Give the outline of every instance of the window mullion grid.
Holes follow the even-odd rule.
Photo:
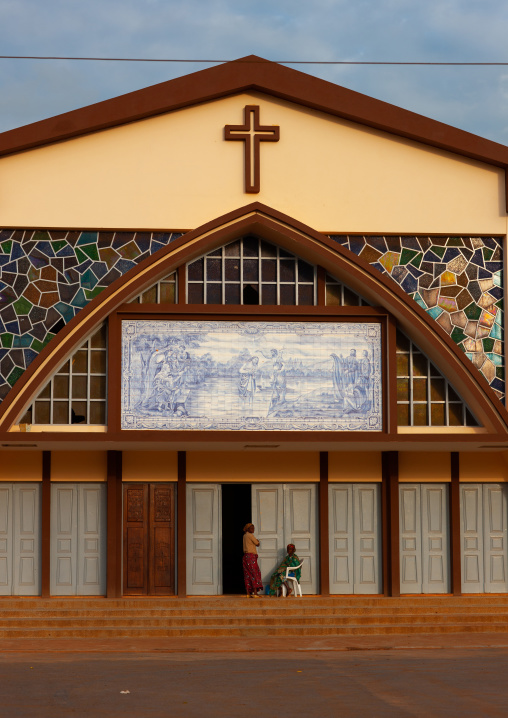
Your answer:
[[[240,305],[243,305],[244,288],[243,269],[244,254],[243,251],[243,237],[239,243],[239,253],[240,275]]]
[[[54,377],[51,378],[50,387],[50,413],[49,418],[50,424],[53,424],[53,417],[54,395]]]
[[[295,279],[295,305],[298,306],[299,304],[299,272],[298,261],[296,257],[295,257],[293,261],[294,261],[295,269],[294,273]]]
[[[414,426],[414,413],[413,390],[413,344],[410,340],[409,351],[409,393],[410,415],[410,427]]]
[[[86,423],[90,425],[90,394],[91,372],[91,348],[92,338],[90,338],[87,343],[87,366],[86,389],[86,404],[87,408]]]
[[[72,387],[73,379],[72,381],[73,373],[73,355],[69,359],[68,385],[68,423],[72,425]]]
[[[427,358],[427,386],[426,390],[427,404],[427,426],[432,426],[431,413],[431,363]]]
[[[221,275],[222,279],[221,284],[221,292],[222,302],[223,306],[226,302],[225,300],[226,298],[226,290],[225,292],[226,287],[225,266],[225,249],[224,245],[221,249]]]
[[[264,292],[263,290],[262,269],[261,246],[261,241],[258,237],[257,241],[258,245],[258,284],[260,304],[263,304],[263,296]]]
[[[448,381],[445,380],[445,426],[449,427],[449,392],[448,394],[449,385]]]
[[[276,297],[277,305],[280,305],[280,251],[277,246],[276,253]]]
[[[107,369],[108,363],[108,352],[109,350],[107,338],[108,334],[108,326],[106,322],[106,347],[104,351],[105,357],[105,397],[100,401],[104,403],[104,419],[106,427],[108,423],[108,403],[107,399],[108,395],[108,390],[109,378]],[[176,293],[175,295],[176,299],[178,296]]]
[[[317,305],[318,287],[318,283],[317,266],[314,266],[313,283],[313,305],[315,306]]]
[[[208,258],[205,256],[203,259],[203,296],[204,304],[207,304],[207,294],[208,296],[207,287],[208,284],[207,279],[207,266]]]

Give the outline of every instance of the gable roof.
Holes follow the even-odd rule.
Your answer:
[[[6,155],[150,117],[243,92],[257,91],[342,118],[504,168],[508,168],[508,147],[329,82],[256,56],[250,55],[240,59],[171,80],[8,131],[0,133],[0,156]]]

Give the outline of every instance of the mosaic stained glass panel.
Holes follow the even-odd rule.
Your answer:
[[[421,306],[446,332],[480,371],[501,400],[505,397],[505,375],[503,321],[503,280],[502,276],[503,256],[502,239],[497,237],[407,236],[379,236],[331,235],[330,238],[361,257],[382,273],[387,275]]]
[[[0,401],[48,342],[85,306],[105,288],[151,254],[178,238],[180,233],[47,231],[0,230]]]

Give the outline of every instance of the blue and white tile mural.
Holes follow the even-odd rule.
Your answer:
[[[304,323],[205,321],[123,320],[122,325],[122,429],[223,430],[285,430],[382,431],[381,371],[381,326],[377,323]]]

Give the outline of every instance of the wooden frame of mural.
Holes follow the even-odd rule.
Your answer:
[[[383,436],[387,434],[388,415],[387,402],[383,399],[388,396],[388,366],[394,362],[386,357],[388,314],[379,308],[363,307],[344,308],[304,307],[254,307],[209,305],[196,307],[189,305],[185,306],[137,305],[133,313],[133,306],[123,307],[109,319],[109,353],[110,375],[108,399],[109,414],[108,423],[109,429],[133,438],[139,435],[145,440],[152,441],[163,432],[165,440],[203,441],[203,430],[188,428],[188,422],[181,421],[182,428],[171,427],[171,423],[152,420],[153,428],[131,429],[122,427],[122,389],[121,322],[163,322],[196,322],[196,330],[205,323],[210,327],[219,321],[223,327],[226,321],[246,326],[269,325],[274,329],[278,326],[286,328],[296,324],[331,324],[364,325],[371,324],[379,327],[380,350],[382,357],[377,370],[380,378],[380,393],[383,398],[379,410],[379,421],[374,431],[370,430],[369,435]],[[265,440],[271,429],[255,421],[247,422],[240,431],[223,430],[214,427],[206,431],[206,440],[244,441],[246,431],[250,441]],[[285,430],[286,422],[282,421],[276,425],[277,441],[294,440],[297,433],[298,441],[319,440],[336,441],[341,432],[339,428],[332,431],[324,429],[327,424],[322,422],[311,431]],[[347,432],[348,438],[365,439],[365,431],[356,426],[357,422],[351,422],[351,428]],[[356,392],[357,399],[345,403],[352,408],[359,404],[361,391],[351,385],[350,390]],[[144,411],[145,415],[157,417],[160,413],[155,406]],[[330,361],[330,390],[333,391],[332,366]],[[155,431],[157,423],[169,427]],[[260,354],[264,362],[274,364]],[[155,361],[159,358],[154,348]],[[347,348],[350,354],[355,350]],[[359,353],[367,350],[360,348]],[[274,351],[270,348],[262,351]],[[389,348],[394,352],[394,345]]]

